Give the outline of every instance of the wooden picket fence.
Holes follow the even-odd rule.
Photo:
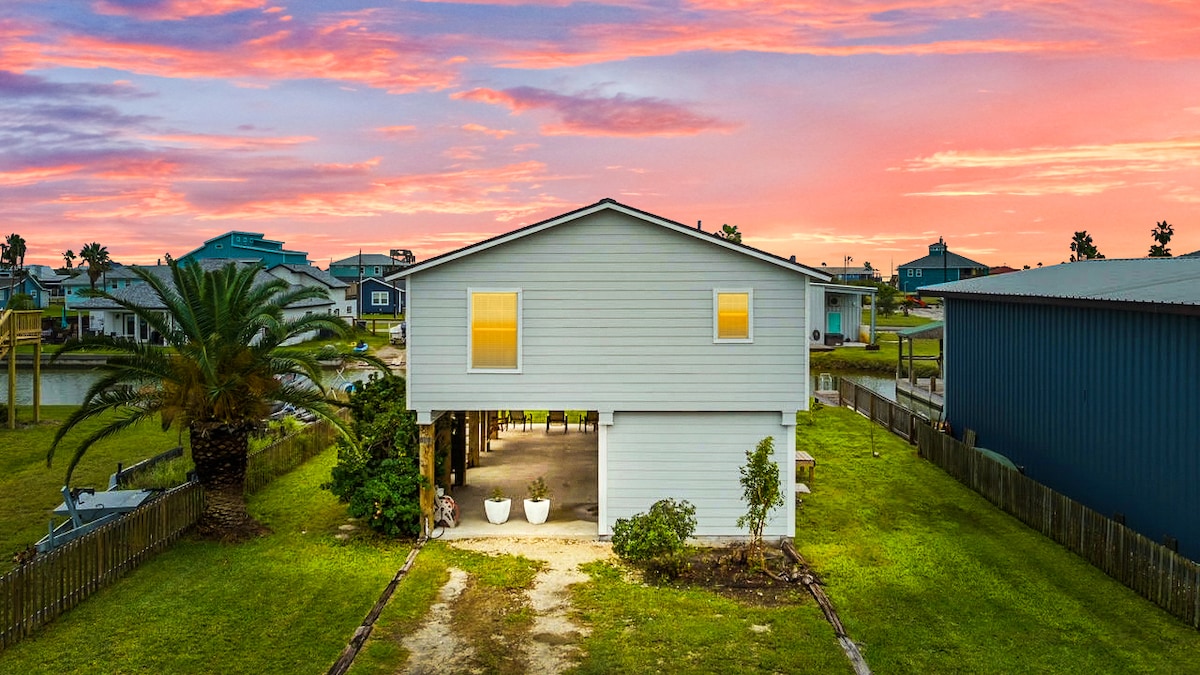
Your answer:
[[[915,444],[916,430],[919,425],[927,423],[927,419],[919,413],[910,410],[844,377],[839,381],[838,390],[842,405],[853,408],[884,427],[896,435],[907,440]]]
[[[135,568],[156,553],[166,548],[199,520],[204,510],[204,493],[198,483],[191,482],[172,489],[130,513],[50,552],[39,554],[31,561],[0,577],[0,651],[22,639]],[[275,478],[293,469],[329,446],[337,432],[334,424],[321,420],[248,456],[246,494],[258,490]]]
[[[118,579],[154,554],[166,548],[197,521],[203,511],[203,491],[197,483],[189,483],[169,491],[125,516],[50,552],[38,555],[31,563],[21,566],[0,578],[0,650],[15,643]]]
[[[1200,565],[1102,514],[1051,489],[925,424],[916,426],[916,441],[920,455],[1025,524],[1057,542],[1147,599],[1195,628],[1200,628]]]

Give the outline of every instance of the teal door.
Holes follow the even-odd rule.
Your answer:
[[[836,334],[842,333],[842,316],[840,312],[829,312],[827,316],[827,322],[828,326],[827,333]]]

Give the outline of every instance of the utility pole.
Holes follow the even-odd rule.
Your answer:
[[[358,253],[357,267],[358,275],[357,273],[358,284],[356,296],[357,310],[355,320],[357,322],[362,320],[362,306],[363,308],[362,300],[363,290],[362,286],[363,278],[362,255],[362,250],[360,249]]]

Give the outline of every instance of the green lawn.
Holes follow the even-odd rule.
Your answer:
[[[810,368],[814,373],[825,372],[866,371],[890,374],[895,372],[898,358],[898,343],[894,335],[881,334],[878,342],[880,350],[868,351],[860,347],[840,347],[831,351],[810,353]],[[933,356],[938,354],[938,341],[934,339],[919,339],[914,341],[914,354]],[[935,361],[915,361],[915,369],[920,377],[939,374]]]
[[[897,312],[889,316],[881,314],[876,314],[876,322],[877,326],[901,327],[913,327],[923,325],[934,320],[924,316],[919,316],[911,314],[906,316],[901,312]],[[862,325],[866,326],[870,326],[870,307],[863,309],[862,316]]]
[[[60,447],[53,466],[48,468],[45,461],[47,450],[62,420],[73,410],[75,406],[43,406],[40,424],[32,425],[32,407],[18,406],[18,420],[29,425],[12,431],[0,424],[0,573],[10,570],[12,554],[29,546],[46,534],[49,510],[62,502],[60,491],[74,445],[72,440],[81,438],[103,424],[98,420],[85,423],[69,436]],[[177,431],[164,432],[156,425],[142,425],[117,437],[98,442],[88,453],[77,468],[72,482],[73,486],[107,488],[109,475],[116,471],[118,461],[129,465],[182,443]]]
[[[345,543],[334,538],[346,520],[345,507],[320,487],[336,461],[336,451],[330,450],[260,491],[250,499],[251,512],[274,531],[270,536],[235,546],[186,539],[62,617],[36,635],[0,653],[0,672],[30,675],[41,673],[324,673],[335,660],[406,556],[410,545],[360,534]]]
[[[876,673],[966,672],[970,673],[1058,672],[1069,673],[1200,672],[1200,634],[1149,603],[1069,552],[1000,511],[932,465],[916,457],[914,447],[878,428],[874,443],[882,457],[872,457],[869,422],[847,409],[827,408],[814,414],[814,426],[802,415],[797,429],[799,450],[806,450],[819,460],[812,495],[806,497],[798,518],[797,545],[821,576],[850,636],[862,645],[865,658]]]

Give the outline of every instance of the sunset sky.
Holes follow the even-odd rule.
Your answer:
[[[599,0],[470,0],[465,2],[204,0],[5,0],[0,6],[0,236],[15,231],[27,239],[27,263],[62,264],[61,252],[97,240],[121,263],[152,263],[166,253],[179,256],[228,229],[261,232],[309,255],[320,266],[355,253],[410,248],[421,259],[607,198],[708,230],[736,223],[748,244],[811,264],[841,265],[844,255],[884,270],[927,254],[927,245],[943,235],[951,250],[991,265],[1066,261],[1072,232],[1086,228],[1107,257],[1145,257],[1156,220],[1175,225],[1174,254],[1200,250],[1200,3],[1193,0]]]

